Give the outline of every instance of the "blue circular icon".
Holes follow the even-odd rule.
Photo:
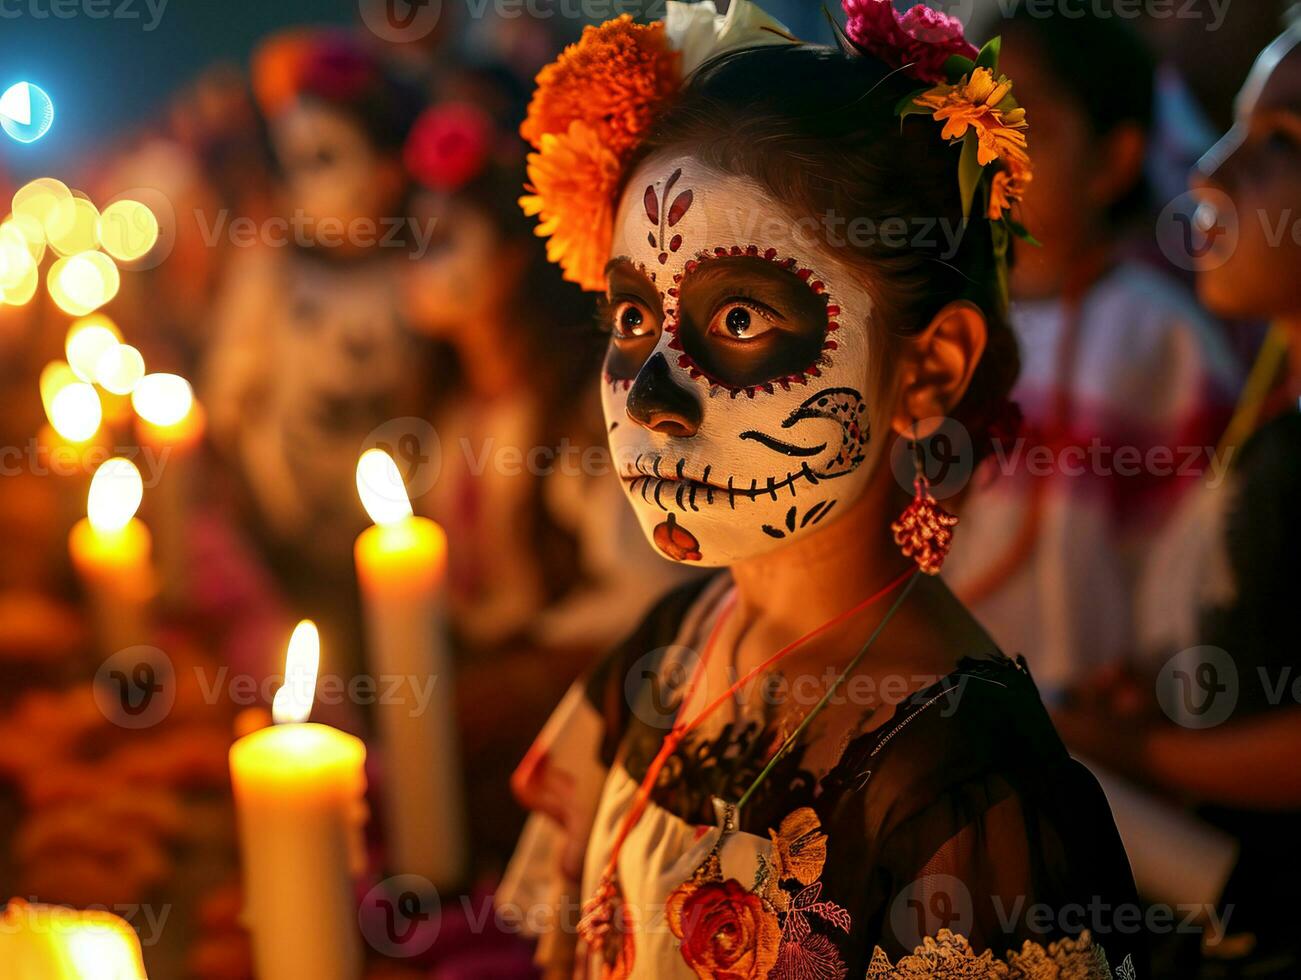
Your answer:
[[[0,125],[11,138],[22,143],[32,143],[44,136],[51,127],[54,116],[54,107],[49,95],[37,85],[23,81],[11,86],[0,95]]]

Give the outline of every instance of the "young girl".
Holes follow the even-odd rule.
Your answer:
[[[708,583],[673,594],[563,703],[515,777],[516,791],[535,814],[499,896],[542,932],[539,959],[553,975],[675,977],[1113,976],[1135,976],[1137,910],[1127,863],[1100,789],[1058,741],[1023,662],[1006,659],[936,576],[954,526],[908,465],[930,418],[952,415],[981,436],[1001,417],[1017,363],[1001,296],[1012,204],[1030,174],[1023,115],[998,71],[996,44],[977,55],[953,20],[920,7],[900,18],[888,2],[853,2],[842,50],[800,45],[750,3],[734,0],[723,18],[708,4],[668,4],[667,23],[641,27],[624,18],[590,31],[541,76],[522,134],[534,144],[526,209],[537,214],[567,277],[605,293],[610,334],[603,390],[608,437],[630,501],[653,544],[670,560],[729,569]],[[955,245],[934,230],[960,227],[971,217]]]

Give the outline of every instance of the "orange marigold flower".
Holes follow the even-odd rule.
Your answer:
[[[1024,192],[1024,185],[1030,178],[1028,172],[1023,176],[1004,170],[1000,170],[993,175],[990,187],[990,195],[987,216],[990,220],[997,221],[1017,202],[1021,200]]]
[[[537,86],[520,133],[537,150],[545,133],[567,133],[573,121],[581,121],[594,128],[609,150],[621,157],[632,150],[646,133],[663,102],[679,86],[678,55],[668,45],[663,22],[638,26],[627,13],[599,26],[586,26],[580,40],[566,48],[556,61],[543,68],[537,77]]]
[[[999,159],[1028,164],[1025,111],[1011,98],[1012,83],[1002,76],[995,79],[990,68],[979,67],[955,85],[939,85],[918,96],[915,102],[918,106],[931,109],[934,119],[945,123],[942,133],[943,139],[954,140],[963,138],[969,129],[974,129],[979,141],[977,160],[983,166]]]
[[[560,265],[565,279],[576,283],[585,289],[602,291],[605,287],[605,268],[613,238],[614,198],[621,172],[621,162],[592,127],[575,119],[563,133],[542,133],[538,151],[527,156],[528,194],[518,201],[525,214],[541,218],[534,234],[548,239],[546,247],[549,260]]]

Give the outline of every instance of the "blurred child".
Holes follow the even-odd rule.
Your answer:
[[[502,814],[475,821],[481,842],[503,854],[518,831],[514,807],[500,801],[510,775],[533,735],[577,672],[624,635],[682,574],[652,552],[627,509],[604,443],[598,383],[603,345],[591,303],[578,288],[562,281],[517,203],[523,172],[523,146],[513,123],[523,112],[523,86],[509,72],[484,67],[447,74],[439,85],[448,98],[425,112],[414,126],[405,157],[421,189],[412,203],[417,222],[434,230],[430,249],[406,265],[404,315],[414,329],[449,348],[454,368],[441,386],[433,421],[441,448],[439,466],[420,507],[443,524],[449,535],[449,612],[459,649],[459,674],[468,756],[475,760],[470,792],[480,794],[479,814]]]
[[[1117,674],[1094,679],[1081,706],[1060,714],[1057,722],[1073,747],[1171,797],[1196,802],[1201,815],[1236,837],[1240,855],[1218,903],[1227,930],[1186,951],[1176,975],[1203,978],[1277,978],[1301,976],[1301,947],[1290,902],[1279,898],[1301,874],[1295,834],[1301,807],[1301,780],[1295,758],[1301,753],[1301,713],[1295,685],[1296,645],[1292,614],[1298,591],[1294,565],[1301,541],[1296,504],[1301,494],[1301,279],[1301,242],[1291,232],[1276,238],[1272,230],[1293,219],[1301,194],[1301,22],[1295,22],[1260,55],[1240,94],[1234,126],[1200,162],[1192,180],[1201,205],[1199,226],[1209,232],[1238,216],[1237,235],[1210,235],[1198,271],[1198,294],[1216,314],[1237,319],[1272,319],[1278,345],[1268,344],[1246,394],[1237,419],[1251,419],[1255,430],[1234,452],[1228,481],[1204,484],[1152,555],[1144,593],[1155,612],[1201,606],[1195,622],[1165,614],[1149,637],[1165,641],[1163,670],[1143,680]]]
[[[215,445],[233,462],[250,496],[254,517],[291,584],[308,568],[306,598],[337,608],[320,582],[350,583],[352,539],[367,522],[355,491],[354,470],[366,438],[386,420],[418,412],[427,380],[417,345],[399,323],[396,279],[403,256],[414,247],[405,213],[406,181],[399,150],[418,108],[418,97],[347,33],[310,30],[274,37],[254,54],[253,88],[267,125],[278,173],[278,213],[256,225],[229,214],[215,231],[238,246],[217,299],[204,390]]]
[[[1090,667],[1128,654],[1133,647],[1132,598],[1139,560],[1173,500],[1190,481],[1181,473],[1204,471],[1224,417],[1235,374],[1232,360],[1210,321],[1176,283],[1155,269],[1126,257],[1126,233],[1147,213],[1143,166],[1152,106],[1152,61],[1123,21],[1085,11],[1078,17],[1037,17],[1022,6],[1001,26],[1007,54],[1002,65],[1034,124],[1035,175],[1023,202],[1024,222],[1044,245],[1018,249],[1012,275],[1013,321],[1022,349],[1022,376],[1013,394],[1026,418],[1022,438],[1001,443],[992,462],[1004,479],[980,472],[961,511],[963,542],[944,572],[1005,650],[1034,652],[1031,669],[1048,692],[1063,689]]]

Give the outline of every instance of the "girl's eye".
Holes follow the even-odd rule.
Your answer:
[[[653,332],[654,326],[652,314],[642,303],[630,300],[623,300],[614,303],[611,318],[613,335],[618,339],[633,339],[643,337]]]
[[[714,314],[709,324],[707,332],[714,335],[723,336],[731,340],[744,342],[756,339],[774,328],[775,318],[771,313],[755,303],[737,300],[732,300],[724,303]]]

